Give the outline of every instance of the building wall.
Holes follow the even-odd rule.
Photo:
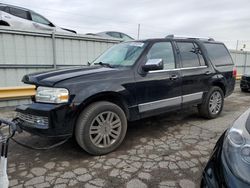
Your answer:
[[[114,40],[91,36],[86,35],[64,34],[53,34],[49,32],[44,32],[40,33],[27,31],[8,30],[0,29],[0,87],[18,86],[23,84],[21,81],[23,75],[34,72],[50,70],[50,69],[59,68],[70,66],[79,66],[86,65],[88,61],[92,61],[104,51],[116,43],[121,42],[118,40]]]
[[[235,65],[237,69],[237,74],[239,75],[246,74],[250,74],[250,52],[244,51],[240,51],[230,50],[231,55],[234,61]]]

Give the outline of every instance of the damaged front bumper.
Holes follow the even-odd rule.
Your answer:
[[[73,130],[76,118],[76,110],[68,104],[57,105],[57,104],[34,103],[20,106],[16,108],[17,115],[14,122],[24,130],[33,134],[41,136],[50,137],[65,137],[69,136],[73,134]]]

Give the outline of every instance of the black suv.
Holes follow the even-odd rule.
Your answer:
[[[242,75],[240,83],[240,87],[242,92],[246,92],[249,91],[250,87],[250,75],[249,74],[246,74]]]
[[[81,147],[92,155],[100,155],[113,151],[121,144],[125,136],[127,128],[127,121],[132,121],[174,110],[179,110],[188,106],[197,106],[201,115],[207,118],[215,118],[222,112],[224,98],[233,92],[235,84],[235,76],[233,72],[233,61],[225,45],[212,39],[190,38],[184,38],[169,36],[165,38],[142,40],[120,43],[110,48],[88,66],[79,68],[58,70],[40,73],[30,74],[23,77],[23,83],[36,85],[36,95],[33,99],[33,104],[17,107],[17,121],[23,130],[36,134],[51,137],[59,137],[74,136]]]

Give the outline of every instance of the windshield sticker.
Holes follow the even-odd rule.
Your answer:
[[[140,42],[132,42],[128,45],[132,46],[141,47],[143,47],[144,43]]]

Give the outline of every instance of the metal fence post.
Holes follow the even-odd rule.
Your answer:
[[[52,35],[52,44],[53,58],[53,66],[55,70],[57,68],[56,55],[56,43],[55,39],[56,41],[55,37],[55,33],[53,30]]]
[[[244,62],[244,75],[246,73],[247,61],[247,52],[245,52],[244,55],[245,55]]]

